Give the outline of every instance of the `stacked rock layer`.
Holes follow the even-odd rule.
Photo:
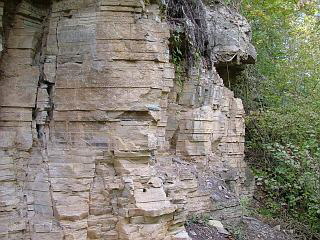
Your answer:
[[[194,68],[182,88],[175,81],[175,67],[170,63],[169,42],[170,33],[168,25],[161,15],[158,5],[148,5],[138,0],[78,0],[38,1],[0,1],[2,43],[0,98],[0,239],[21,239],[44,240],[119,239],[123,240],[156,239],[160,240],[189,239],[183,227],[188,213],[216,212],[217,216],[222,212],[233,217],[238,195],[246,193],[244,151],[244,113],[242,104],[224,84],[215,69],[207,70],[200,65]],[[249,37],[240,30],[236,32],[243,41],[238,47],[220,48],[217,56],[241,52],[242,56],[247,53],[242,49],[250,49]],[[208,22],[212,16],[225,16],[227,7],[208,9]]]

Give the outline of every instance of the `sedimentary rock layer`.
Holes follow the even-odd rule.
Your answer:
[[[145,5],[141,0],[86,0],[32,1],[0,1],[0,16],[5,9],[2,25],[2,46],[0,90],[0,239],[65,239],[69,240],[94,239],[167,239],[189,239],[184,227],[187,213],[193,213],[227,210],[231,216],[237,203],[236,196],[245,191],[244,134],[243,107],[240,99],[234,98],[233,93],[225,87],[214,66],[209,70],[203,67],[202,63],[190,70],[190,75],[181,89],[175,80],[175,68],[170,62],[169,45],[170,29],[156,4]],[[226,10],[220,5],[207,10],[209,23],[211,15],[220,16]],[[247,59],[250,53],[244,56],[249,39],[245,37],[234,53],[244,53],[240,56]],[[231,51],[228,47],[221,47],[215,52]],[[229,191],[223,188],[225,182],[229,184]],[[238,31],[239,37],[247,36]]]

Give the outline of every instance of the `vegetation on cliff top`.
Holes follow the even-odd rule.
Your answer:
[[[235,94],[244,100],[247,112],[247,158],[253,167],[261,188],[263,207],[260,212],[273,216],[288,216],[308,226],[315,232],[320,232],[320,95],[320,22],[319,18],[320,2],[315,1],[277,0],[242,0],[241,11],[249,20],[253,29],[253,38],[258,54],[258,61],[256,66],[248,68],[241,76],[243,80],[234,87]]]

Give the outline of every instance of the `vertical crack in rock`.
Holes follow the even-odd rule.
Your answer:
[[[41,154],[43,161],[44,169],[48,177],[50,200],[52,207],[52,212],[54,215],[54,200],[52,194],[52,188],[51,179],[48,161],[47,147],[50,136],[50,122],[53,118],[53,113],[54,105],[53,101],[54,83],[52,79],[48,79],[45,72],[45,63],[50,62],[46,55],[45,50],[47,46],[47,42],[49,30],[49,21],[51,14],[51,6],[48,4],[47,10],[48,12],[46,16],[44,16],[42,30],[40,34],[38,41],[38,45],[35,52],[34,63],[36,65],[39,67],[39,79],[34,112],[33,116],[36,123],[36,127],[37,137],[40,144],[40,148]]]
[[[57,51],[57,58],[60,52],[59,37],[59,23],[61,20],[61,18],[60,14],[57,18],[57,20],[55,30],[56,45]],[[57,73],[58,63],[58,59],[56,59],[56,71]]]
[[[36,123],[36,127],[39,141],[43,148],[46,149],[47,145],[47,141],[49,137],[49,124],[53,117],[53,110],[54,106],[53,99],[54,83],[52,79],[48,79],[45,72],[45,63],[51,59],[47,59],[45,54],[44,49],[46,49],[48,33],[49,21],[50,13],[45,17],[43,21],[43,26],[38,41],[38,45],[35,52],[34,63],[36,65],[39,67],[39,79],[34,112],[34,119]]]
[[[93,196],[94,186],[96,180],[98,176],[97,169],[97,164],[95,160],[94,165],[94,174],[91,184],[90,182],[89,190],[89,194],[88,198],[89,202],[89,215],[92,214],[90,207],[91,207],[90,204],[93,200]],[[90,237],[90,231],[88,231],[90,230],[86,231],[86,238],[89,239]],[[89,221],[89,217],[87,220],[87,225],[90,226]],[[102,182],[103,180],[103,184],[104,188],[106,186],[103,178]]]
[[[0,176],[0,181],[4,181],[3,187],[8,194],[0,197],[2,202],[0,220],[2,227],[0,233],[0,238],[13,239],[24,239],[39,237],[49,225],[52,232],[58,229],[53,222],[52,191],[47,155],[45,151],[47,143],[46,138],[46,131],[52,106],[50,98],[53,84],[47,82],[44,76],[43,64],[44,60],[44,51],[46,39],[48,11],[50,7],[49,1],[6,1],[4,23],[5,35],[5,50],[2,55],[1,64],[0,105],[0,157],[8,166],[8,173]]]
[[[42,26],[36,40],[37,42],[34,53],[33,61],[33,65],[37,66],[39,71],[39,77],[35,103],[35,107],[33,110],[33,119],[35,123],[38,144],[36,144],[35,153],[32,157],[42,159],[39,165],[39,169],[44,175],[41,183],[35,182],[33,187],[35,188],[40,184],[45,185],[46,194],[42,194],[38,200],[44,206],[49,208],[45,213],[35,209],[34,213],[30,214],[28,223],[29,223],[31,233],[38,228],[48,228],[50,225],[51,230],[60,229],[62,228],[55,219],[55,201],[53,195],[52,177],[50,171],[48,152],[48,143],[50,140],[50,124],[53,117],[54,104],[53,100],[55,80],[55,75],[53,78],[51,72],[48,72],[47,66],[49,65],[55,64],[54,57],[47,56],[47,45],[51,14],[51,5],[50,0],[46,2],[36,3],[31,7],[36,7],[38,6],[43,9],[46,14],[40,17]],[[47,218],[42,222],[38,220],[43,218],[44,214]],[[36,202],[34,206],[38,206]],[[38,230],[41,232],[44,230]],[[57,234],[58,237],[61,234]]]

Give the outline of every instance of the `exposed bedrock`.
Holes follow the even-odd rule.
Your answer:
[[[158,4],[147,4],[139,0],[67,0],[53,1],[9,0],[0,2],[2,40],[0,95],[0,239],[60,240],[103,239],[136,240],[143,239],[168,240],[189,239],[184,227],[186,216],[193,213],[213,212],[217,217],[232,218],[237,217],[238,196],[250,194],[251,186],[246,173],[246,165],[244,161],[244,113],[241,100],[234,97],[232,91],[226,88],[215,67],[220,67],[221,75],[225,65],[239,66],[254,61],[254,49],[250,43],[250,28],[245,20],[220,3],[207,4],[204,10],[209,42],[208,47],[213,54],[210,68],[203,58],[197,66],[191,66],[182,88],[175,80],[175,67],[170,61],[169,41],[170,35],[170,25],[163,17]]]

